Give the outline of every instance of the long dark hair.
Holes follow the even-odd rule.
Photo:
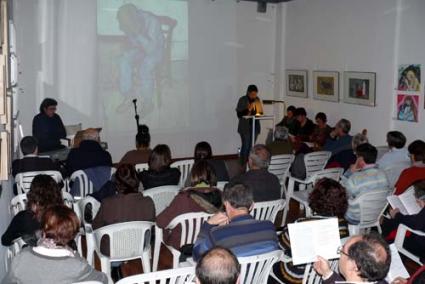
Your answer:
[[[45,113],[45,109],[49,107],[50,106],[57,106],[57,104],[58,104],[56,100],[51,98],[45,98],[40,105],[39,109],[40,113]]]

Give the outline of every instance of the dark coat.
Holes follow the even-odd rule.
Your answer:
[[[243,134],[248,134],[252,132],[251,123],[252,120],[243,118],[243,116],[249,115],[262,114],[263,114],[263,109],[261,100],[257,97],[254,102],[255,106],[255,110],[251,111],[250,113],[248,109],[249,103],[249,97],[246,95],[240,98],[237,105],[236,109],[237,115],[239,119],[238,129],[238,133]],[[261,129],[260,128],[260,122],[257,120],[255,125],[256,129],[256,133],[259,133]]]

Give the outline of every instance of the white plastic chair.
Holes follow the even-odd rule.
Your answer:
[[[10,206],[10,214],[13,216],[17,215],[20,211],[26,210],[27,196],[24,192],[24,194],[20,194],[12,198]]]
[[[74,199],[72,195],[68,192],[62,191],[62,195],[64,202],[65,205],[70,208],[73,209],[74,205]]]
[[[358,205],[360,208],[360,221],[358,225],[349,224],[348,227],[350,236],[354,235],[359,234],[361,229],[366,229],[370,230],[373,226],[378,228],[379,233],[382,233],[379,222],[379,216],[381,216],[386,207],[387,203],[387,197],[389,194],[389,190],[384,189],[375,191],[363,193],[353,200],[349,200],[349,207]]]
[[[48,175],[52,177],[58,184],[62,182],[64,180],[63,179],[60,172],[56,171],[35,171],[33,172],[28,172],[20,173],[16,175],[15,180],[17,187],[18,194],[20,194],[27,193],[30,189],[31,183],[35,176],[42,174]]]
[[[283,198],[278,200],[261,202],[254,203],[254,207],[251,211],[250,213],[255,219],[260,220],[268,220],[274,223],[276,218],[277,213],[285,207],[286,202]]]
[[[201,225],[212,215],[204,212],[196,212],[192,213],[188,213],[180,215],[174,218],[170,223],[164,230],[171,230],[179,226],[181,227],[180,248],[184,245],[191,244],[195,242],[198,235],[200,231]],[[181,252],[163,242],[163,230],[156,226],[155,229],[155,244],[153,260],[153,271],[157,270],[161,245],[162,242],[166,246],[173,255],[173,268],[177,268],[179,265],[179,259]]]
[[[421,266],[425,264],[421,261],[419,257],[413,254],[404,248],[403,246],[405,239],[406,234],[408,231],[416,235],[420,236],[425,237],[425,232],[414,230],[410,228],[403,224],[400,224],[398,227],[396,237],[394,242],[396,247],[398,251]]]
[[[221,191],[223,192],[224,190],[225,185],[229,182],[227,181],[218,181],[216,187],[217,188]]]
[[[147,197],[149,197],[153,200],[155,207],[156,216],[158,216],[165,208],[169,206],[171,202],[178,193],[180,188],[179,186],[175,185],[165,185],[167,186],[162,186],[149,189],[145,191],[143,191],[143,195]]]
[[[81,199],[87,195],[91,193],[93,193],[93,184],[83,170],[79,170],[72,173],[72,174],[70,178],[70,182],[78,182],[79,184],[80,195],[79,196],[75,196],[73,197],[77,200]]]
[[[315,152],[309,153],[304,156],[304,161],[306,169],[306,177],[308,178],[314,174],[315,173],[324,169],[332,153],[328,151],[319,151]]]
[[[312,214],[311,210],[309,206],[308,198],[316,181],[322,178],[329,178],[338,181],[343,173],[343,168],[331,168],[317,171],[312,175],[304,180],[301,180],[293,177],[289,177],[287,190],[286,195],[286,199],[289,203],[292,198],[305,208],[306,217],[310,217]],[[282,220],[282,226],[285,224],[286,218],[289,210],[289,206],[286,206],[284,212]],[[295,186],[297,182],[299,186],[299,191],[295,191]]]
[[[192,166],[193,168],[194,160],[192,159],[187,159],[189,160],[185,160],[177,161],[171,164],[170,167],[177,168],[179,169],[181,174],[180,177],[179,186],[182,187],[183,187],[185,183],[191,172]]]
[[[145,170],[148,170],[149,166],[148,163],[139,163],[141,164],[137,164],[136,163],[135,168],[137,172],[141,172]]]
[[[195,276],[195,266],[190,266],[192,267],[187,267],[171,269],[161,271],[157,272],[145,273],[124,278],[115,283],[117,284],[155,284],[159,283],[176,284],[180,284],[193,283]]]
[[[323,283],[323,279],[322,279],[321,275],[317,274],[313,266],[313,263],[310,263],[306,265],[303,278],[302,284],[319,284]],[[331,270],[336,271],[338,270],[338,260],[331,260],[330,263]]]
[[[87,244],[87,251],[93,251],[93,247],[100,259],[101,265],[101,269],[108,277],[111,284],[111,262],[124,261],[140,258],[141,259],[144,272],[151,272],[150,257],[151,248],[150,246],[151,234],[154,223],[143,221],[134,221],[128,222],[114,224],[102,227],[95,230],[91,233],[86,232]],[[110,251],[110,256],[107,256],[102,253],[100,248],[102,236],[109,236]]]
[[[23,247],[23,246],[27,244],[24,242],[22,238],[18,238],[13,241],[11,246],[7,247],[5,255],[5,271],[7,272],[10,265],[12,261],[13,257],[14,257],[18,254],[19,254]]]
[[[82,282],[75,282],[71,284],[103,284],[102,282],[98,281],[84,281]]]
[[[275,155],[271,157],[270,166],[269,164],[268,171],[271,173],[277,176],[278,177],[281,184],[281,197],[286,190],[285,185],[285,183],[287,178],[289,174],[289,169],[295,158],[295,156],[291,154],[286,154],[288,155]]]
[[[238,260],[241,266],[240,281],[241,284],[249,284],[253,283],[260,284],[266,284],[272,267],[276,262],[280,260],[283,255],[283,251],[279,250],[278,251],[274,251],[264,254],[246,257],[238,257]]]

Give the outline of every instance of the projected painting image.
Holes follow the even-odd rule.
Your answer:
[[[100,95],[104,97],[105,111],[108,115],[108,124],[114,124],[121,127],[134,116],[132,102],[136,98],[141,112],[141,123],[146,123],[155,128],[169,128],[177,126],[183,126],[188,119],[186,114],[180,112],[176,105],[187,105],[188,95],[187,82],[188,34],[187,1],[166,0],[162,1],[151,0],[118,1],[114,0],[98,0],[98,61],[99,69],[98,88]],[[160,126],[158,121],[162,122]]]

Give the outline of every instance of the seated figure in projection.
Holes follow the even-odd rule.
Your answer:
[[[144,110],[152,110],[155,81],[155,70],[162,61],[165,47],[165,38],[161,28],[161,23],[158,17],[151,13],[138,8],[133,4],[124,4],[119,9],[117,15],[120,30],[126,35],[127,40],[120,59],[120,91],[123,97],[122,103],[118,106],[117,111],[123,111],[129,104],[131,99],[136,96],[141,96],[143,99]]]

